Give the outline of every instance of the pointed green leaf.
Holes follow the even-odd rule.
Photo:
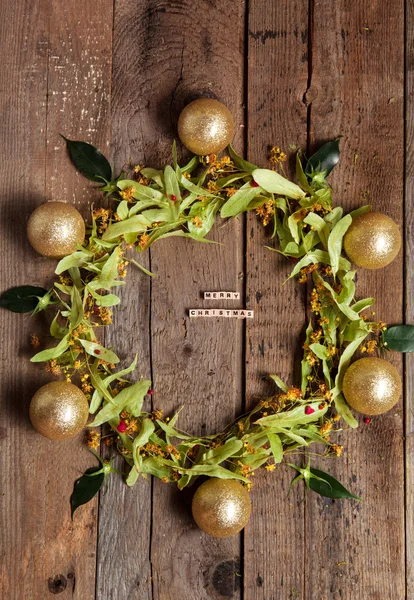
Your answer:
[[[232,196],[225,202],[220,211],[222,218],[226,218],[233,217],[243,212],[254,198],[263,191],[260,187],[252,187],[250,182],[245,184]]]
[[[82,267],[86,263],[93,258],[93,253],[86,250],[82,250],[80,251],[76,251],[60,260],[56,268],[55,273],[59,275],[63,272],[73,267]]]
[[[101,425],[106,422],[119,416],[121,411],[125,410],[136,417],[140,416],[144,397],[147,394],[151,384],[151,381],[145,380],[141,381],[121,390],[117,395],[100,410],[90,427],[95,427]]]
[[[304,223],[307,223],[317,231],[320,239],[325,249],[328,249],[328,240],[330,232],[327,224],[324,219],[315,213],[311,212],[304,218]]]
[[[279,388],[280,389],[285,393],[289,390],[289,387],[276,375],[270,374],[269,376]]]
[[[231,144],[227,147],[230,156],[235,165],[242,171],[249,172],[247,173],[252,173],[257,167],[251,163],[245,160],[240,156],[236,152]]]
[[[352,218],[350,215],[346,215],[346,216],[336,223],[331,232],[328,239],[328,249],[330,260],[331,265],[334,277],[335,277],[339,269],[339,264],[342,250],[343,238],[345,234],[352,222]]]
[[[115,353],[107,349],[103,346],[97,343],[91,342],[84,339],[79,339],[80,343],[88,354],[106,362],[115,364],[119,362],[119,359]]]
[[[103,240],[108,242],[116,240],[119,237],[123,235],[132,233],[136,233],[136,234],[145,232],[147,228],[153,223],[149,219],[142,215],[135,215],[123,221],[113,223],[109,226],[105,232],[102,237]]]
[[[31,358],[31,362],[46,362],[50,360],[55,359],[62,355],[66,351],[69,346],[68,342],[70,337],[67,334],[56,347],[42,351],[38,353]]]
[[[34,311],[37,308],[40,298],[44,297],[49,292],[47,290],[41,287],[33,286],[20,286],[18,287],[12,288],[2,294],[0,298],[0,307],[4,308],[10,311],[18,313],[26,313]]]
[[[82,321],[84,316],[83,302],[82,301],[78,288],[74,286],[71,293],[71,304],[70,321],[70,325],[69,330],[72,331],[78,327]]]
[[[318,469],[310,468],[310,472],[320,480],[313,477],[309,478],[309,487],[321,496],[336,499],[344,499],[346,498],[359,500],[363,500],[363,499],[349,492],[340,482],[330,475]]]
[[[298,186],[285,178],[276,172],[268,169],[255,169],[252,174],[254,181],[262,188],[268,192],[282,195],[297,200],[305,197],[305,192]]]
[[[305,172],[308,176],[313,172],[326,172],[326,176],[329,175],[338,162],[340,157],[339,144],[340,139],[338,139],[325,143],[307,162]]]
[[[358,427],[358,423],[351,412],[351,411],[342,394],[338,394],[334,400],[335,407],[338,413],[350,427],[354,429]]]
[[[400,325],[391,327],[385,332],[384,337],[384,341],[387,345],[387,348],[401,352],[414,352],[414,326],[410,325]]]
[[[283,459],[283,446],[281,441],[279,435],[268,432],[267,435],[274,460],[276,464],[280,463]]]
[[[103,179],[108,182],[112,180],[112,170],[110,164],[103,154],[93,146],[87,143],[80,141],[73,141],[62,136],[66,143],[71,159],[75,166],[84,176],[93,181],[103,183]]]
[[[71,517],[73,520],[74,513],[78,507],[87,503],[97,494],[104,481],[104,474],[103,472],[93,475],[102,469],[100,466],[87,469],[83,475],[75,481],[73,491],[71,497]]]

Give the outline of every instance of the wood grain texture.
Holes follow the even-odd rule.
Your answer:
[[[200,293],[212,289],[242,291],[243,285],[238,276],[243,269],[243,242],[241,221],[235,220],[222,228],[216,227],[212,237],[224,245],[199,245],[187,240],[162,241],[151,250],[151,267],[159,275],[152,285],[152,358],[154,374],[154,406],[163,408],[168,415],[184,405],[179,421],[180,427],[193,433],[212,433],[224,427],[241,409],[243,325],[235,320],[189,320],[187,309],[205,305]],[[171,161],[170,149],[178,114],[186,103],[198,96],[213,96],[224,102],[230,109],[236,121],[236,132],[240,131],[243,121],[243,62],[244,2],[238,0],[230,5],[204,1],[197,4],[187,0],[164,3],[149,3],[152,9],[148,22],[142,21],[145,27],[146,53],[145,71],[151,79],[143,82],[142,96],[147,102],[147,108],[141,112],[141,120],[147,124],[143,144],[145,159],[153,158],[158,163]],[[173,487],[154,480],[152,555],[154,597],[161,600],[222,598],[221,592],[235,599],[240,597],[240,539],[215,540],[200,532],[193,522],[190,511],[191,493],[180,494]],[[236,133],[235,142],[240,149],[242,136]],[[159,133],[156,137],[148,131],[149,125]]]
[[[1,53],[9,61],[0,88],[2,114],[8,117],[2,121],[2,140],[7,146],[7,157],[2,163],[2,243],[1,290],[20,283],[50,285],[55,263],[36,255],[26,240],[25,225],[28,216],[37,205],[49,199],[77,202],[85,198],[85,181],[77,180],[59,138],[60,131],[70,134],[74,132],[89,137],[85,129],[97,118],[100,124],[94,142],[105,136],[105,110],[108,97],[108,78],[95,81],[87,76],[90,65],[107,64],[109,55],[97,30],[105,30],[106,17],[90,5],[80,8],[70,1],[60,5],[40,1],[15,7],[8,3],[2,4],[1,37]],[[71,523],[69,499],[75,478],[90,464],[90,458],[79,437],[66,442],[53,442],[39,436],[31,427],[28,418],[28,404],[35,390],[51,379],[38,366],[30,365],[29,358],[33,351],[28,344],[30,332],[47,333],[46,322],[40,317],[34,320],[22,316],[1,313],[2,327],[12,336],[4,341],[2,356],[2,445],[2,475],[9,480],[1,486],[7,491],[2,500],[2,558],[0,595],[11,600],[26,597],[35,599],[46,598],[49,594],[64,593],[66,597],[88,600],[95,597],[96,502],[79,511],[75,522]],[[19,356],[20,361],[10,370],[10,356]],[[89,115],[80,128],[81,110]],[[90,32],[91,21],[99,28]]]
[[[146,600],[152,598],[150,553],[151,533],[151,480],[139,480],[132,490],[126,486],[124,478],[114,474],[110,479],[108,487],[101,492],[99,508],[99,536],[97,570],[97,600]],[[137,68],[144,44],[141,37],[141,14],[136,2],[118,0],[114,5],[113,49],[111,109],[111,155],[117,175],[122,168],[142,161],[142,134],[139,118],[141,81],[145,79],[146,72]],[[151,378],[150,349],[150,303],[151,279],[131,264],[128,268],[127,284],[118,290],[122,303],[114,309],[113,326],[107,329],[105,340],[108,346],[114,345],[124,367],[131,363],[136,353],[138,357],[137,369],[130,379]],[[148,253],[137,256],[130,255],[145,267],[150,267]],[[118,457],[115,464],[122,472],[128,465]],[[109,449],[102,445],[104,456],[111,455]],[[148,401],[145,408],[151,408]]]
[[[405,89],[406,96],[405,101],[405,206],[404,222],[405,254],[404,286],[405,290],[405,323],[414,325],[414,162],[414,3],[406,1],[406,6]],[[406,561],[406,577],[407,585],[406,596],[407,600],[414,600],[414,413],[412,403],[414,395],[414,354],[405,354],[405,454],[406,476],[406,506],[405,515],[406,529],[405,533]]]
[[[270,163],[266,163],[269,146],[280,145],[290,156],[289,145],[306,148],[307,130],[307,107],[304,101],[308,75],[308,1],[297,0],[280,6],[262,1],[251,3],[249,12],[248,71],[248,160],[270,168]],[[246,394],[249,407],[258,398],[275,393],[266,375],[274,372],[290,385],[298,384],[298,363],[301,359],[301,336],[304,324],[304,288],[293,281],[284,284],[292,266],[287,259],[266,249],[264,245],[272,245],[270,227],[265,230],[255,214],[251,214],[247,222],[246,286],[247,306],[255,310],[255,320],[247,322],[246,341]],[[273,473],[257,473],[252,491],[253,513],[245,532],[245,598],[262,600],[302,597],[304,551],[304,521],[303,488],[297,485],[287,497],[293,471],[282,465]],[[294,165],[291,161],[286,167],[289,176],[294,177]]]
[[[403,43],[404,6],[402,1],[364,3],[331,2],[322,0],[314,3],[312,49],[312,80],[313,98],[310,114],[312,150],[323,141],[342,134],[340,163],[330,179],[334,192],[334,199],[348,210],[369,202],[375,211],[386,213],[402,225],[403,189]],[[405,597],[404,546],[404,482],[403,407],[401,401],[395,409],[383,416],[374,418],[368,426],[359,417],[360,427],[341,436],[341,441],[345,446],[345,457],[338,460],[318,461],[317,465],[333,474],[366,501],[335,502],[308,496],[306,503],[306,598],[325,598],[330,600],[401,599]],[[402,253],[389,267],[376,271],[358,270],[357,297],[375,296],[376,300],[374,307],[377,317],[389,323],[399,323],[402,319]],[[400,355],[391,352],[389,359],[400,369]]]

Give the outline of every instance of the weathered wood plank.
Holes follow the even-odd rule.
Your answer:
[[[112,475],[108,488],[101,492],[99,507],[99,536],[97,570],[97,600],[149,600],[152,596],[150,553],[151,507],[151,481],[139,481],[132,490],[126,486],[124,478]],[[143,3],[117,0],[114,5],[111,113],[111,152],[116,172],[133,161],[142,161],[141,95],[141,85],[148,75],[144,68],[143,49],[145,45],[142,21]],[[106,332],[106,344],[114,346],[124,365],[131,363],[137,352],[138,356],[137,370],[131,379],[142,376],[151,380],[150,349],[150,279],[131,264],[128,269],[127,284],[118,290],[122,302],[114,311],[113,325]],[[146,267],[150,267],[148,254],[133,257]],[[125,471],[126,463],[118,457],[115,463],[120,470]],[[111,451],[104,447],[103,455],[110,455]]]
[[[282,11],[277,3],[257,2],[251,3],[249,14],[248,69],[248,158],[252,162],[270,167],[266,161],[269,145],[280,145],[290,156],[289,145],[306,148],[307,130],[307,107],[303,100],[308,79],[308,1],[299,0],[285,4]],[[256,399],[274,391],[265,376],[274,372],[290,385],[299,384],[297,367],[301,350],[298,340],[303,329],[304,305],[304,290],[295,281],[283,285],[292,265],[283,257],[266,249],[264,245],[271,245],[269,228],[265,230],[255,215],[248,215],[246,285],[247,307],[255,309],[255,320],[247,322],[246,341],[246,395],[250,407]],[[287,498],[292,473],[283,465],[276,472],[257,475],[251,495],[253,504],[252,517],[244,535],[245,551],[245,599],[302,598],[303,588],[303,567],[305,547],[304,527],[303,491],[298,485]],[[294,166],[285,163],[289,175],[294,177]]]
[[[406,57],[405,70],[406,81],[405,90],[406,94],[405,103],[406,108],[405,117],[405,207],[404,223],[405,245],[405,323],[414,325],[414,248],[413,244],[414,238],[414,129],[414,8],[413,2],[406,2],[406,44],[405,53]],[[406,464],[406,509],[405,513],[406,531],[406,575],[407,585],[406,596],[407,600],[414,600],[414,417],[412,407],[412,399],[414,395],[414,358],[413,354],[406,354],[405,359],[405,442]]]
[[[19,283],[51,284],[54,263],[36,255],[25,240],[25,221],[35,206],[49,199],[73,202],[87,196],[80,192],[86,182],[75,179],[58,135],[60,131],[83,133],[76,122],[83,108],[89,115],[84,124],[100,119],[99,135],[105,135],[103,110],[108,99],[102,96],[107,81],[83,80],[88,68],[83,52],[97,52],[102,65],[108,61],[103,40],[97,31],[105,28],[106,15],[90,5],[80,7],[73,2],[50,6],[47,2],[25,3],[15,6],[8,2],[2,5],[1,36],[2,55],[9,61],[2,80],[0,96],[3,116],[3,148],[8,148],[2,166],[2,221],[4,225],[1,290]],[[74,480],[91,460],[79,437],[67,442],[53,442],[39,436],[30,426],[27,409],[32,393],[50,378],[36,366],[30,366],[29,334],[34,331],[46,332],[43,318],[34,320],[2,313],[1,317],[5,339],[2,349],[3,431],[2,474],[7,482],[2,511],[2,559],[1,596],[9,598],[42,598],[65,590],[74,598],[93,599],[95,591],[96,503],[80,511],[74,524],[70,520],[69,500]],[[19,355],[22,361],[10,369],[10,361]],[[89,31],[91,21],[97,26],[95,35]]]
[[[370,202],[375,210],[386,213],[401,224],[403,201],[403,73],[404,3],[396,0],[387,3],[343,2],[332,3],[324,0],[314,4],[312,51],[312,103],[310,115],[312,146],[341,134],[342,159],[331,179],[336,201],[348,209]],[[365,498],[365,502],[333,502],[308,496],[306,511],[306,598],[328,598],[332,600],[405,598],[404,565],[404,472],[402,414],[403,410],[401,403],[389,413],[375,419],[368,425],[359,417],[360,429],[342,434],[341,441],[345,446],[345,457],[337,461],[319,461],[320,465]],[[377,300],[374,309],[378,317],[389,323],[402,322],[402,253],[392,265],[379,271],[358,271],[358,297],[374,296]],[[401,367],[400,356],[391,352],[389,358],[396,366]]]
[[[162,241],[151,250],[151,264],[158,277],[153,283],[151,318],[154,380],[154,405],[169,414],[185,405],[178,426],[194,433],[211,433],[219,430],[241,410],[242,324],[236,320],[189,320],[187,310],[191,307],[204,306],[200,292],[210,289],[227,289],[242,292],[243,283],[238,277],[243,268],[241,222],[234,221],[222,229],[216,228],[213,237],[224,246],[200,245],[184,240]],[[143,146],[145,161],[155,160],[158,164],[171,160],[170,149],[178,114],[186,103],[198,96],[215,96],[227,105],[235,118],[237,132],[243,124],[243,60],[244,2],[238,0],[230,5],[201,2],[197,7],[197,19],[192,1],[176,1],[162,4],[150,2],[142,26],[146,47],[141,96],[146,108],[140,111],[140,121],[144,123]],[[240,576],[240,539],[214,540],[199,531],[192,520],[188,495],[154,480],[152,551],[154,598],[165,600],[219,598],[221,592],[233,598],[239,598]],[[235,143],[240,147],[242,135],[236,135]]]

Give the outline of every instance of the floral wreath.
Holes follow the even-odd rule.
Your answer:
[[[178,165],[175,141],[172,149],[173,163],[162,170],[136,165],[129,176],[124,170],[115,178],[108,160],[91,144],[65,139],[71,159],[82,175],[101,184],[98,188],[110,202],[93,209],[85,237],[60,260],[55,271],[58,279],[50,290],[26,285],[6,291],[0,299],[0,306],[16,312],[54,311],[49,334],[59,343],[34,355],[31,362],[45,362],[48,373],[64,376],[67,383],[77,381],[95,419],[88,425],[87,444],[101,463],[76,480],[71,500],[72,513],[96,494],[110,473],[115,472],[111,461],[96,454],[100,446],[116,448],[130,467],[125,483],[132,487],[140,477],[154,476],[165,482],[175,482],[181,490],[203,476],[224,482],[237,482],[237,489],[250,490],[255,470],[261,467],[270,472],[286,457],[317,442],[325,447],[325,455],[340,456],[343,448],[330,438],[340,430],[342,420],[352,429],[358,425],[347,403],[367,415],[386,411],[388,405],[370,411],[358,401],[358,388],[345,393],[344,378],[355,353],[372,354],[390,349],[413,351],[413,326],[389,327],[365,312],[374,302],[373,297],[355,301],[355,271],[342,253],[344,240],[348,256],[358,264],[358,260],[346,246],[346,240],[363,215],[372,215],[370,206],[363,206],[345,216],[341,207],[332,207],[332,189],[325,180],[339,160],[339,139],[327,143],[307,161],[298,151],[296,157],[297,185],[284,177],[283,164],[288,157],[277,146],[270,149],[271,170],[259,168],[240,157],[230,144],[224,157],[212,152],[193,156],[185,166]],[[304,340],[300,387],[289,387],[275,375],[270,375],[280,392],[263,400],[217,435],[193,436],[178,429],[178,414],[165,418],[162,410],[142,411],[144,397],[152,393],[151,381],[142,379],[133,383],[124,378],[136,368],[137,358],[126,368],[117,371],[118,358],[115,351],[98,343],[97,329],[112,324],[112,308],[121,301],[112,289],[124,284],[129,262],[150,276],[154,275],[125,254],[130,248],[143,253],[156,241],[177,235],[204,243],[217,217],[232,218],[253,209],[265,227],[271,227],[277,247],[268,249],[283,254],[295,264],[289,278],[297,278],[300,283],[311,282],[310,305],[311,316]],[[287,464],[299,472],[292,483],[303,478],[307,488],[330,498],[357,498],[331,476],[308,465]],[[31,418],[35,427],[48,437],[58,437],[53,427],[49,433],[31,406]],[[235,530],[209,531],[195,515],[196,520],[207,533],[229,535]],[[235,531],[239,531],[247,522],[246,511]],[[40,346],[39,336],[31,335],[31,345]],[[392,396],[392,405],[398,400],[400,388]],[[366,237],[376,232],[364,226]],[[45,203],[52,216],[54,203]],[[397,242],[392,249],[394,257],[399,249]],[[30,236],[29,219],[29,240],[42,253]],[[99,428],[106,424],[102,438]],[[85,418],[76,428],[83,429]]]

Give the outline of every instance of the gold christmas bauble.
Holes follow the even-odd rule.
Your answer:
[[[70,254],[75,251],[78,245],[83,243],[85,235],[85,226],[83,218],[80,214],[72,205],[62,202],[46,202],[34,210],[29,219],[27,226],[27,233],[29,241],[33,248],[40,254],[47,257],[56,258],[61,258]]]
[[[87,399],[83,392],[76,386],[70,383],[61,381],[49,383],[43,386],[36,392],[31,401],[30,406],[30,419],[36,430],[44,436],[50,439],[59,440],[69,438],[81,431],[85,426],[88,420],[89,408]]]
[[[402,392],[402,381],[396,368],[386,360],[379,358],[362,358],[350,365],[345,374],[343,381],[343,393],[349,405],[358,412],[370,415],[376,415],[384,413],[392,408],[398,401]]]
[[[400,231],[396,223],[389,217],[380,213],[370,212],[355,218],[349,228],[344,237],[344,249],[348,257],[356,265],[368,269],[376,269],[384,267],[393,261],[399,252],[401,245],[401,236]]]
[[[235,535],[244,528],[249,519],[251,511],[251,506],[249,494],[246,489],[238,482],[234,480],[227,480],[212,478],[200,486],[195,493],[192,503],[192,514],[199,528],[209,535],[219,538],[223,538]]]
[[[215,99],[203,98],[192,102],[184,108],[180,115],[178,122],[178,134],[182,143],[191,151],[195,154],[200,155],[216,154],[225,148],[232,140],[234,133],[234,122],[231,114],[225,105]]]

